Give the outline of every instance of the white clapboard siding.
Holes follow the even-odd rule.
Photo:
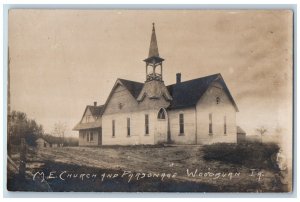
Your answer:
[[[118,85],[112,93],[111,97],[108,102],[106,107],[105,110],[104,114],[124,113],[128,113],[134,111],[138,108],[138,104],[136,100],[135,99],[125,87],[120,84],[118,84]]]
[[[129,113],[123,113],[103,115],[102,120],[102,127],[103,145],[125,145],[148,144],[154,144],[154,112],[150,111],[135,112]],[[145,114],[149,114],[149,135],[145,134]],[[130,136],[127,135],[127,118],[130,118]],[[113,119],[115,122],[115,135],[113,138],[112,131],[112,123]]]
[[[114,90],[108,102],[102,118],[102,145],[130,145],[167,143],[168,119],[170,127],[171,141],[176,144],[209,144],[219,142],[236,142],[236,111],[232,102],[222,88],[221,84],[213,83],[200,99],[195,107],[181,109],[169,110],[167,114],[166,120],[157,120],[157,114],[160,108],[167,108],[169,104],[162,96],[160,99],[150,99],[146,96],[142,102],[137,102],[127,89],[120,84]],[[184,134],[179,134],[179,114],[184,114]],[[149,134],[145,135],[145,114],[149,114]],[[209,114],[212,114],[213,135],[209,135]],[[130,136],[127,135],[127,118],[130,118]],[[112,121],[115,120],[115,136],[112,135]],[[226,134],[224,134],[224,116],[226,116]],[[215,102],[218,96],[220,99],[219,103]]]
[[[169,111],[170,130],[171,134],[171,140],[176,144],[196,144],[195,139],[195,109],[194,107],[192,108],[180,109]],[[181,112],[184,116],[184,133],[180,135],[179,118],[179,114],[181,114]]]
[[[212,84],[198,102],[196,107],[197,121],[197,144],[209,144],[219,142],[236,142],[237,137],[236,136],[236,111],[232,103],[229,98],[220,85],[216,84]],[[211,112],[212,116],[213,135],[209,135],[209,116]],[[226,116],[227,135],[224,134],[224,116]],[[218,105],[216,101],[216,96],[221,99]]]

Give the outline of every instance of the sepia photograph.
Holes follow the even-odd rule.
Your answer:
[[[9,192],[143,192],[252,193],[289,193],[293,191],[293,109],[293,45],[294,17],[293,10],[278,9],[260,10],[182,10],[71,9],[9,9],[8,14],[7,103],[7,178],[6,187]]]

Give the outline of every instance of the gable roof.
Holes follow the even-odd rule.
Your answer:
[[[195,106],[199,100],[209,87],[214,81],[218,81],[222,86],[224,90],[233,104],[237,112],[238,108],[229,90],[226,85],[224,80],[220,73],[211,75],[195,79],[174,84],[167,86],[169,92],[173,99],[170,104],[169,109],[175,109],[184,108],[188,107]],[[122,79],[118,79],[128,90],[132,95],[136,99],[137,99],[144,85],[143,83]]]
[[[129,80],[122,79],[118,79],[127,89],[136,100],[139,95],[144,85],[144,83],[137,82]]]
[[[113,87],[104,105],[103,104],[102,114],[103,114],[105,110],[108,103],[112,96],[114,91],[118,85],[123,85],[130,93],[134,98],[134,99],[138,99],[137,98],[142,89],[144,85],[144,83],[142,83],[134,81],[123,79],[118,78]]]
[[[83,118],[86,113],[87,110],[89,109],[93,117],[102,116],[102,115],[104,111],[104,105],[95,106],[91,105],[87,105],[85,109],[81,119],[80,122],[81,122]]]
[[[88,109],[90,110],[93,117],[101,117],[104,111],[104,105],[95,106],[89,105],[87,105],[81,119],[79,123],[77,123],[73,130],[79,130],[93,128],[97,128],[102,126],[101,123],[101,121],[97,121],[97,120],[93,122],[85,123],[81,123],[83,118],[86,113],[86,112]]]
[[[173,109],[184,108],[188,107],[195,106],[199,100],[206,91],[211,84],[211,83],[215,81],[219,81],[222,86],[232,102],[237,112],[238,110],[237,106],[226,85],[221,75],[222,74],[213,74],[215,75],[211,75],[204,77],[187,81],[182,82],[167,86],[168,89],[173,99],[169,107],[169,109]]]
[[[87,105],[86,109],[87,111],[87,108],[90,109],[90,110],[92,114],[92,116],[102,116],[104,107],[104,105],[94,106],[90,105]]]
[[[209,87],[214,81],[218,81],[222,86],[224,90],[233,104],[237,112],[238,112],[237,106],[229,90],[226,85],[224,80],[219,72],[218,74],[215,74],[203,77],[166,86],[169,92],[172,97],[172,100],[168,109],[177,109],[195,106],[199,100]],[[120,82],[130,93],[135,99],[137,99],[144,86],[144,83],[123,79],[117,79],[117,80],[105,104],[98,106],[87,105],[83,115],[81,119],[83,118],[88,108],[94,117],[98,116],[98,117],[103,115],[106,106],[112,95],[113,91]],[[101,123],[92,122],[90,123],[81,123],[81,120],[72,130],[77,130],[91,128],[96,128],[101,127]]]

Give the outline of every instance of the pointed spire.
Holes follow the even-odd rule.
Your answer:
[[[152,23],[153,25],[151,39],[150,45],[148,58],[144,59],[147,65],[151,65],[158,66],[156,65],[161,64],[164,59],[159,56],[158,48],[157,43],[156,35],[155,31],[155,27],[154,23]]]
[[[159,57],[158,47],[157,42],[155,30],[155,24],[153,23],[151,24],[153,25],[152,32],[150,45],[148,58],[149,56],[149,58],[152,57]]]

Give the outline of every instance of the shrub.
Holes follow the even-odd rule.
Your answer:
[[[263,143],[265,144],[257,143],[245,143],[241,144],[225,143],[217,143],[210,145],[205,145],[203,148],[204,155],[204,159],[209,161],[212,160],[223,161],[221,162],[236,164],[243,165],[247,167],[262,169],[278,169],[276,163],[272,162],[272,156],[276,154],[279,150],[279,146],[274,143]]]

